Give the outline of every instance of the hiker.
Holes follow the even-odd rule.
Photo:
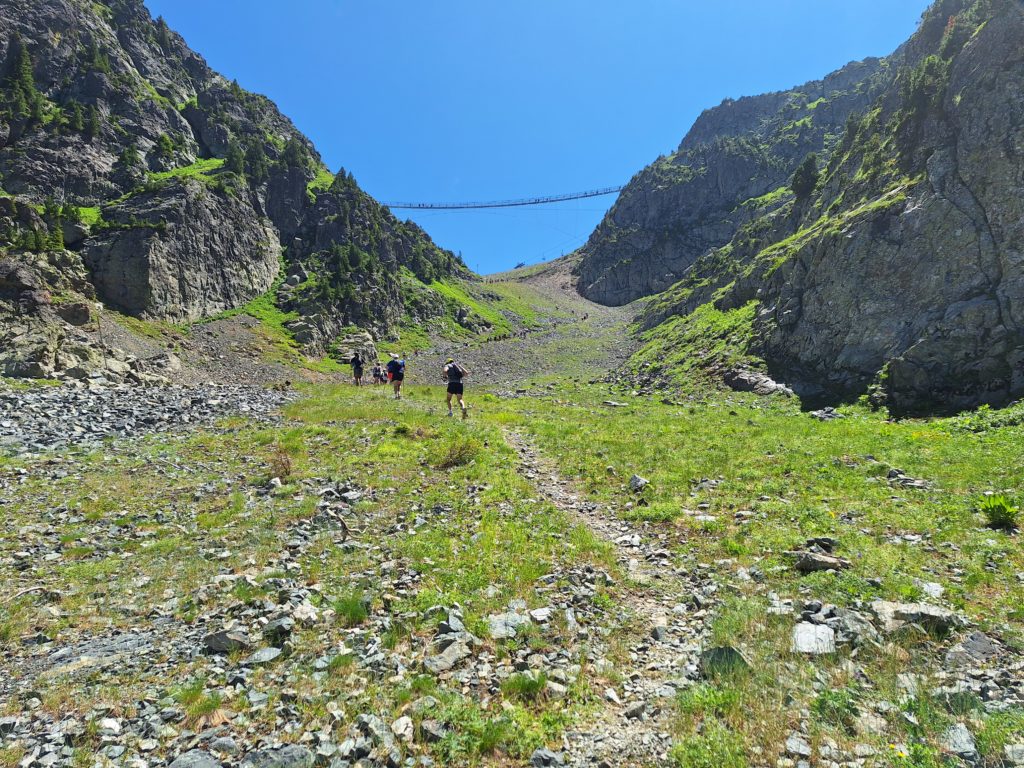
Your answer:
[[[468,417],[468,409],[464,401],[464,388],[463,379],[470,372],[452,358],[448,358],[443,366],[442,375],[443,380],[447,382],[447,397],[448,417],[453,416],[452,401],[453,396],[457,397],[463,419]]]
[[[363,366],[363,361],[358,350],[354,352],[349,364],[351,365],[355,386],[361,386],[361,381],[364,373]]]
[[[390,353],[391,360],[387,363],[388,379],[392,382],[394,390],[394,399],[398,400],[401,399],[401,390],[404,379],[405,366],[405,362],[404,358],[400,358],[398,354]]]

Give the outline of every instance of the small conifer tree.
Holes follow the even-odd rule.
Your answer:
[[[262,144],[255,140],[247,150],[245,156],[245,163],[246,173],[251,180],[256,183],[264,181],[269,175],[269,169],[267,157]]]
[[[228,172],[240,175],[245,174],[245,156],[237,142],[232,138],[229,142],[225,162],[225,168]]]
[[[810,153],[796,170],[791,180],[791,188],[797,199],[802,200],[809,198],[817,186],[820,177],[816,153]]]
[[[95,105],[90,105],[87,111],[85,126],[85,136],[91,141],[99,135],[101,128],[99,112]]]
[[[70,129],[77,133],[82,133],[85,128],[85,114],[82,105],[76,101],[71,103],[69,110],[69,117],[68,124]]]

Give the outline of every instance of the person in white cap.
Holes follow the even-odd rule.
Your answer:
[[[394,391],[394,397],[396,400],[401,399],[401,390],[404,379],[405,365],[405,360],[394,353],[390,353],[391,360],[388,362],[387,367],[388,376],[393,385]]]

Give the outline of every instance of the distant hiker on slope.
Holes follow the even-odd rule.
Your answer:
[[[391,360],[387,364],[387,370],[389,379],[392,383],[394,388],[394,399],[401,399],[401,390],[404,379],[405,365],[405,360],[400,358],[396,353],[390,353]]]
[[[364,371],[363,361],[358,351],[355,351],[350,361],[355,385],[360,387]]]
[[[447,399],[448,417],[453,416],[452,401],[453,395],[457,397],[461,410],[463,419],[468,417],[468,409],[463,399],[464,391],[463,378],[469,374],[468,370],[459,364],[452,358],[448,358],[442,369],[442,377],[447,383]]]

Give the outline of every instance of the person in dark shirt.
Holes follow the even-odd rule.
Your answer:
[[[453,396],[457,398],[462,414],[463,419],[468,417],[468,408],[464,401],[464,385],[463,380],[470,372],[452,358],[448,358],[443,366],[442,377],[447,383],[447,397],[448,417],[453,416],[452,401]]]
[[[358,351],[355,351],[350,361],[355,385],[360,387],[364,371],[364,366],[363,361]]]
[[[389,378],[393,385],[394,391],[394,397],[396,400],[401,399],[401,390],[404,379],[405,367],[405,360],[394,353],[390,354],[391,359],[387,365],[387,370]]]

